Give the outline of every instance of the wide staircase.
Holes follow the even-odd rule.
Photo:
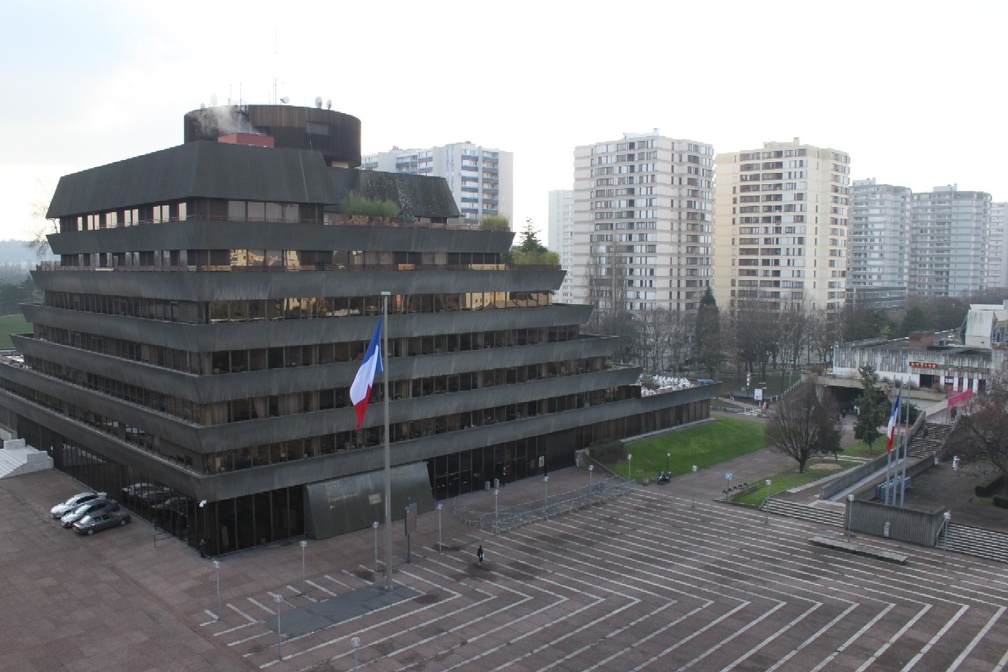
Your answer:
[[[936,454],[939,454],[953,427],[951,424],[927,422],[925,426],[925,431],[917,434],[910,443],[907,452],[910,457],[921,458],[929,458]]]
[[[815,523],[834,526],[845,527],[845,507],[841,504],[822,502],[811,505],[793,501],[779,497],[773,497],[763,503],[762,510],[775,514],[799,519]]]
[[[951,551],[1002,562],[1008,563],[1008,534],[985,529],[949,523],[948,528],[947,549]],[[946,543],[944,531],[939,538],[937,546],[944,548]]]
[[[26,445],[23,439],[16,440],[5,440],[0,451],[0,478],[5,478],[53,468],[53,462],[47,453],[35,449]]]

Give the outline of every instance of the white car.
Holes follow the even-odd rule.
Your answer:
[[[71,497],[64,502],[53,506],[50,511],[52,518],[59,519],[68,513],[76,509],[83,504],[95,499],[107,497],[105,492],[82,492]]]

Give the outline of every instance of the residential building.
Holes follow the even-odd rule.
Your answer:
[[[913,222],[911,231],[909,294],[964,298],[985,288],[988,279],[984,266],[986,258],[986,237],[991,215],[991,196],[983,191],[959,191],[956,185],[935,187],[931,192],[913,194]]]
[[[483,218],[489,216],[504,216],[510,220],[513,215],[513,153],[497,149],[482,147],[468,141],[421,149],[402,149],[395,147],[386,152],[362,156],[360,169],[445,178],[466,225],[478,225]],[[512,221],[512,229],[518,230],[518,226]]]
[[[712,279],[713,148],[710,144],[660,135],[656,129],[653,133],[625,134],[622,139],[576,147],[574,159],[574,218],[572,260],[570,268],[573,300],[602,309],[642,310],[661,307],[676,311],[695,310]]]
[[[570,271],[573,257],[574,199],[574,190],[551,190],[549,194],[548,212],[547,247],[559,255],[560,265],[567,273],[559,291],[560,302],[569,303],[573,302],[573,295]]]
[[[62,177],[47,212],[60,229],[48,239],[58,261],[41,264],[32,275],[44,298],[22,308],[33,333],[12,337],[19,354],[0,366],[0,427],[53,457],[54,465],[90,488],[128,495],[131,511],[214,555],[305,536],[322,537],[371,526],[388,504],[399,519],[408,500],[429,511],[434,501],[575,464],[575,452],[594,442],[629,436],[706,418],[716,385],[642,397],[637,368],[612,365],[613,339],[580,333],[591,307],[553,303],[564,272],[554,267],[510,267],[500,262],[516,234],[464,226],[445,179],[360,170],[360,120],[323,109],[250,105],[196,110],[185,115],[185,144]],[[348,394],[370,338],[386,308],[384,373],[374,380],[370,409],[359,428]],[[341,204],[351,190],[371,200],[393,200],[405,215],[375,220],[343,211]],[[382,494],[386,444],[393,473],[390,504]],[[136,493],[171,493],[171,508]]]
[[[847,301],[856,305],[873,308],[896,308],[905,304],[908,282],[910,251],[910,235],[912,207],[912,191],[907,187],[876,183],[875,178],[854,181],[851,187],[847,251]]]
[[[1008,288],[1008,230],[1008,202],[991,203],[991,212],[987,232],[987,243],[985,265],[985,269],[987,273],[986,284],[987,289],[1002,288]]]
[[[713,293],[720,307],[729,307],[740,301],[759,301],[778,308],[802,305],[810,309],[839,310],[844,305],[846,289],[850,159],[846,152],[803,144],[796,138],[790,142],[765,142],[762,148],[717,154],[716,159],[714,276]]]

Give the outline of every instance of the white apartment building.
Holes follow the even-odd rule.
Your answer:
[[[715,159],[717,182],[715,192],[714,296],[722,310],[741,300],[763,301],[780,308],[801,304],[810,309],[838,310],[844,305],[846,288],[850,158],[846,152],[803,144],[796,138],[790,142],[765,142],[763,148],[718,154]]]
[[[907,292],[910,256],[910,232],[912,213],[912,190],[908,187],[877,183],[875,178],[853,181],[850,194],[850,208],[848,220],[847,267],[847,300],[855,304],[880,308],[894,308],[904,304]]]
[[[606,310],[618,307],[634,310],[662,307],[679,311],[696,309],[712,278],[713,177],[713,145],[661,136],[656,129],[653,133],[625,134],[622,139],[575,147],[574,158],[574,218],[572,255],[569,273],[574,301]]]
[[[567,273],[559,291],[559,302],[569,303],[573,301],[573,294],[570,271],[572,263],[573,253],[574,205],[574,190],[551,190],[549,194],[548,211],[548,222],[546,246],[559,255],[560,265]]]
[[[987,274],[986,284],[987,288],[1008,288],[1008,235],[1005,230],[1008,225],[1008,202],[991,203],[991,214],[987,231],[987,254],[985,263]]]
[[[505,151],[482,147],[468,141],[423,149],[401,149],[395,146],[389,151],[363,156],[360,169],[397,173],[442,177],[447,180],[460,212],[466,224],[478,225],[485,216],[504,216],[511,219],[513,215],[513,153]],[[512,220],[512,230],[519,230]]]
[[[956,185],[936,187],[930,192],[913,194],[913,222],[911,230],[909,293],[929,296],[966,297],[985,288],[988,279],[985,269],[987,230],[991,215],[991,195],[984,192],[972,191],[959,191]]]

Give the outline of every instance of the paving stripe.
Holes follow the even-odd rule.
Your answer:
[[[997,611],[987,622],[974,638],[960,654],[952,664],[947,668],[948,672],[953,672],[959,668],[966,659],[986,636],[995,623],[1003,616],[1008,607],[1002,606]],[[994,669],[999,670],[1004,669],[1008,663],[1008,650],[1005,655]]]
[[[907,672],[912,669],[920,660],[963,615],[969,609],[969,605],[963,605],[955,615],[945,623],[945,624],[913,658],[902,668],[902,672]]]
[[[931,609],[931,605],[928,604],[918,611],[916,615],[912,618],[886,642],[855,671],[858,672],[863,672],[869,667],[894,643],[904,634],[922,617]]]

